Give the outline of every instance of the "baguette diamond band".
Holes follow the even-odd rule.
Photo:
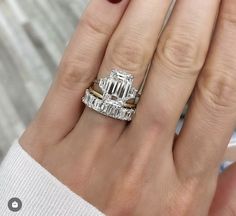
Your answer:
[[[138,95],[138,91],[132,86],[134,77],[132,75],[124,71],[115,69],[116,70],[112,70],[110,75],[104,78],[95,81],[98,85],[102,92],[102,94],[96,91],[91,87],[87,89],[85,95],[82,100],[85,105],[99,113],[112,118],[121,120],[126,121],[131,121],[135,113],[136,103],[127,103],[132,100],[136,101]]]
[[[135,111],[134,109],[124,108],[126,107],[121,107],[116,104],[112,104],[102,100],[103,99],[100,99],[95,96],[87,89],[85,95],[83,99],[84,104],[85,104],[90,108],[106,116],[108,116],[117,119],[127,121],[131,121],[133,115]]]

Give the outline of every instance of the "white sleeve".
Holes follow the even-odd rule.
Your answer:
[[[24,151],[20,145],[16,142],[12,146],[0,166],[0,215],[3,216],[13,215],[22,216],[91,216],[105,216],[100,211],[76,194],[64,185],[33,159],[32,159],[30,155]],[[8,206],[8,203],[11,198],[16,198],[20,199],[22,206],[20,210],[16,212],[11,211]]]

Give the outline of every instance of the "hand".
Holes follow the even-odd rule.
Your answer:
[[[236,1],[232,0],[210,0],[178,0],[170,19],[159,40],[159,34],[171,1],[167,0],[138,0],[132,1],[124,0],[116,4],[103,0],[92,0],[82,18],[61,62],[57,76],[42,106],[35,119],[20,139],[21,146],[49,171],[72,190],[94,205],[107,215],[132,215],[199,216],[211,214],[219,216],[236,215],[236,183],[236,166],[231,168],[221,176],[217,188],[218,167],[235,126],[236,118],[236,45],[235,41],[236,29]],[[114,68],[123,69],[134,75],[134,86],[139,88],[144,78],[146,69],[151,61],[151,65],[143,93],[136,110],[136,114],[132,122],[128,124],[102,115],[84,107],[81,101],[85,91],[96,77],[105,77]],[[191,94],[193,95],[185,124],[179,136],[175,138],[175,128],[180,115]],[[212,38],[216,20],[217,24]]]

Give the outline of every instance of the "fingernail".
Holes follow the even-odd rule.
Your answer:
[[[123,0],[107,0],[110,2],[114,4],[121,2]]]

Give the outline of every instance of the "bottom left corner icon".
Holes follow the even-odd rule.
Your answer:
[[[12,212],[16,212],[19,211],[22,207],[22,202],[19,198],[15,197],[11,198],[8,202],[8,206],[9,210],[14,211]]]

